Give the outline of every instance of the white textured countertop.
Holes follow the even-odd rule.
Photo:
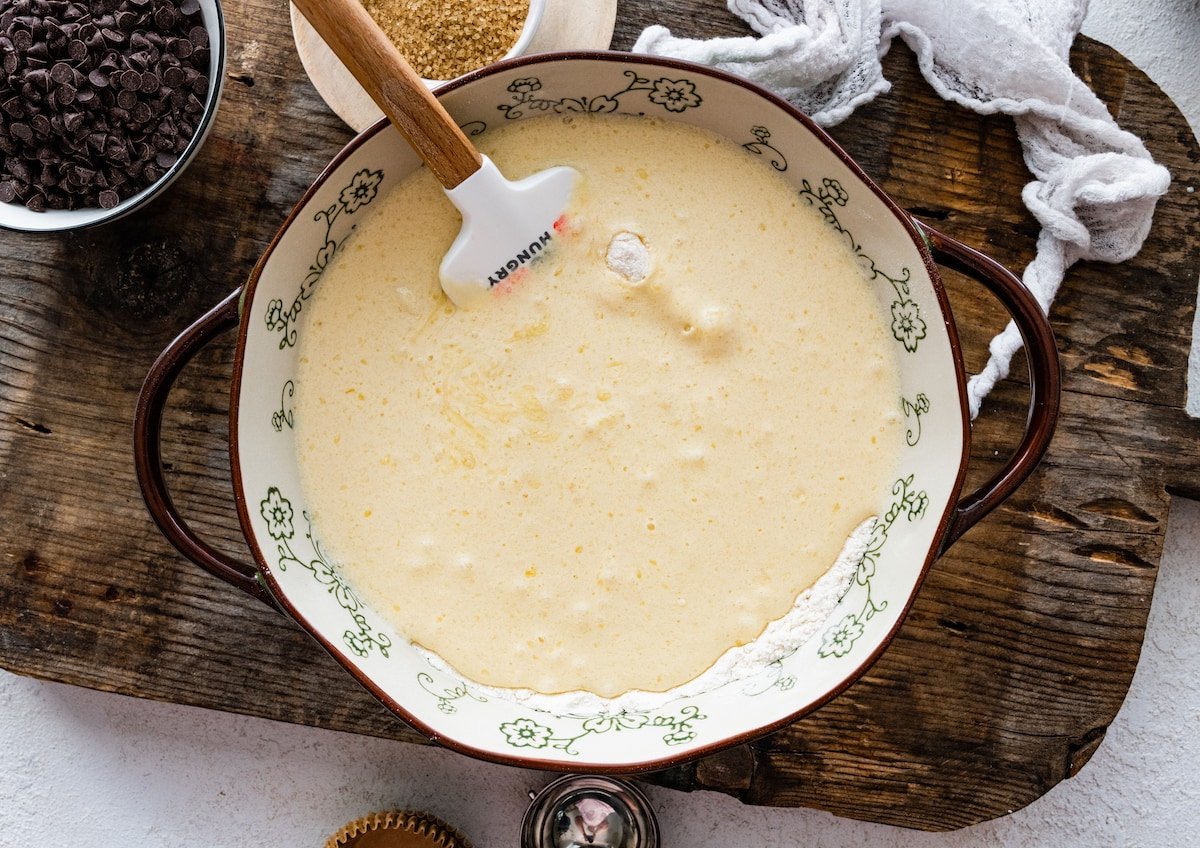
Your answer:
[[[102,848],[141,846],[212,848],[249,844],[316,848],[344,822],[378,809],[401,807],[427,810],[452,822],[482,848],[515,847],[527,790],[540,788],[545,779],[533,773],[477,762],[442,750],[138,700],[0,674],[0,846],[36,845],[52,833],[54,843]],[[1176,848],[1200,846],[1194,815],[1200,806],[1200,626],[1200,503],[1177,502],[1173,506],[1142,657],[1127,700],[1090,764],[1029,807],[998,820],[949,834],[927,834],[839,819],[823,812],[747,807],[723,795],[650,789],[667,846],[874,846],[1022,846]],[[1176,101],[1195,129],[1200,129],[1200,0],[1093,1],[1083,32],[1114,46],[1143,69]]]

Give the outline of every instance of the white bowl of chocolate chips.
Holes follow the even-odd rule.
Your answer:
[[[224,21],[218,0],[13,0],[0,8],[0,228],[35,232],[61,231],[88,227],[119,218],[148,203],[181,173],[202,145],[214,117],[221,91],[225,56]]]

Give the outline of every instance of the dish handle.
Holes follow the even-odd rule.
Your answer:
[[[239,302],[242,291],[239,287],[172,341],[156,360],[149,372],[138,397],[134,423],[134,457],[138,481],[149,512],[163,534],[183,555],[209,572],[274,608],[275,602],[253,566],[241,562],[217,550],[201,539],[190,527],[176,509],[166,485],[161,453],[162,416],[170,390],[183,370],[199,351],[220,334],[239,324]]]
[[[971,495],[960,498],[943,536],[939,553],[944,552],[970,528],[1012,494],[1030,474],[1044,455],[1056,427],[1061,395],[1061,366],[1052,329],[1044,312],[1031,293],[1015,275],[990,257],[914,219],[915,224],[926,240],[936,261],[981,283],[995,296],[1010,314],[1021,335],[1027,354],[1030,388],[1029,413],[1021,440],[1003,468]]]

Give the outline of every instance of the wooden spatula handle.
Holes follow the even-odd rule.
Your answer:
[[[358,0],[293,0],[294,4],[412,146],[444,187],[453,188],[477,171],[482,162],[481,156],[398,50],[377,25]]]

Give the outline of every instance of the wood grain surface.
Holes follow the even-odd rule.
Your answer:
[[[1081,264],[1071,271],[1052,314],[1065,368],[1063,416],[1045,463],[1009,503],[978,525],[935,564],[898,638],[861,681],[821,710],[769,738],[651,778],[682,789],[717,789],[754,804],[811,806],[852,817],[928,829],[952,829],[1021,808],[1087,763],[1124,698],[1137,661],[1165,532],[1169,493],[1200,497],[1200,426],[1181,412],[1200,255],[1199,149],[1179,112],[1147,78],[1113,50],[1081,37],[1072,56],[1077,70],[1175,176],[1142,254],[1122,265]],[[198,159],[164,197],[125,222],[71,236],[0,234],[0,665],[15,672],[111,691],[398,739],[423,742],[362,690],[294,624],[184,562],[152,527],[134,480],[129,433],[137,390],[153,359],[170,338],[242,281],[295,200],[350,135],[314,94],[294,54],[283,0],[226,0],[230,47],[227,92],[213,131]],[[1027,177],[1010,120],[977,116],[937,100],[904,48],[896,45],[884,64],[894,89],[832,132],[882,187],[918,216],[1019,270],[1031,257],[1038,228],[1018,198]],[[164,448],[178,502],[194,525],[230,554],[247,556],[232,506],[226,440],[232,337],[202,354],[173,392]],[[745,33],[719,0],[624,0],[613,45],[627,48],[644,25],[660,22],[691,36]],[[1027,402],[1022,362],[988,400],[973,434],[972,479],[978,482],[1000,465],[1022,428]],[[972,370],[983,364],[986,341],[1006,320],[980,288],[950,275],[948,289]]]

